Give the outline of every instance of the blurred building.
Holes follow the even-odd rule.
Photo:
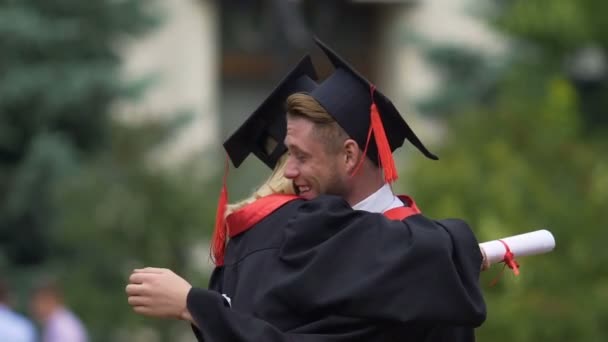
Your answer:
[[[196,118],[173,146],[168,147],[170,161],[186,158],[225,138],[261,101],[279,79],[309,48],[309,36],[313,33],[328,42],[382,89],[409,118],[423,135],[430,129],[417,121],[410,100],[427,95],[439,80],[426,63],[419,49],[408,40],[412,35],[436,42],[450,40],[476,48],[495,50],[500,48],[486,29],[465,12],[474,1],[462,0],[291,0],[164,0],[158,3],[165,8],[166,18],[165,25],[143,41],[125,51],[128,62],[126,66],[128,74],[134,77],[149,74],[155,75],[157,82],[142,102],[135,107],[128,107],[129,116],[139,113],[147,115],[192,111]],[[323,78],[331,69],[318,50],[313,56]]]

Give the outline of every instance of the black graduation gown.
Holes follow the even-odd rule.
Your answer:
[[[433,221],[419,214],[411,216],[402,221],[388,220],[384,215],[353,210],[343,199],[332,196],[321,196],[312,201],[296,200],[286,203],[244,232],[232,238],[227,247],[225,264],[214,271],[209,290],[193,288],[188,295],[187,306],[199,328],[193,328],[199,341],[412,341],[474,341],[473,329],[485,321],[486,309],[479,285],[479,275],[482,258],[477,241],[465,222],[458,220]],[[230,297],[231,307],[222,295]]]

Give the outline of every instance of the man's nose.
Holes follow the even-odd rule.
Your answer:
[[[284,176],[289,179],[295,179],[299,174],[299,172],[297,168],[294,164],[291,157],[288,157],[288,158],[284,172]]]

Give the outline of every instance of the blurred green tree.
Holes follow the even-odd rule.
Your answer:
[[[4,259],[14,264],[27,265],[41,263],[49,254],[50,223],[55,219],[55,206],[50,200],[53,186],[61,178],[69,174],[81,162],[107,145],[109,109],[114,100],[134,94],[141,87],[123,83],[119,76],[120,58],[116,48],[126,39],[139,36],[154,26],[159,18],[151,2],[141,0],[107,1],[54,0],[42,1],[28,0],[20,1],[3,0],[0,5],[0,43],[2,54],[0,61],[0,204],[0,249]]]
[[[411,164],[409,187],[425,212],[434,217],[462,217],[470,222],[481,241],[547,227],[556,235],[557,249],[549,255],[519,259],[522,274],[515,279],[508,270],[496,288],[488,285],[502,267],[496,267],[482,276],[488,307],[488,320],[477,332],[479,341],[603,341],[608,335],[608,329],[605,323],[608,313],[608,281],[602,266],[608,258],[608,251],[604,246],[608,234],[602,223],[607,221],[605,206],[608,201],[608,145],[605,115],[598,117],[605,107],[602,103],[608,96],[603,57],[608,46],[608,26],[600,13],[606,13],[608,4],[601,0],[563,1],[550,6],[543,0],[499,1],[499,10],[488,15],[488,20],[505,35],[511,45],[510,63],[494,79],[492,96],[486,97],[485,86],[458,98],[457,106],[446,118],[448,130],[438,154],[442,160],[434,167],[427,163]],[[579,60],[582,52],[588,54],[589,46],[593,47],[592,69],[585,65],[590,59]],[[448,87],[458,88],[462,85],[455,79]]]
[[[488,56],[477,50],[453,44],[441,43],[430,43],[421,38],[416,38],[416,45],[422,49],[429,64],[437,70],[441,80],[437,90],[428,97],[418,100],[415,105],[423,113],[428,116],[442,118],[465,111],[480,104],[491,102],[496,94],[496,87],[498,80],[502,75],[509,59],[505,56]]]

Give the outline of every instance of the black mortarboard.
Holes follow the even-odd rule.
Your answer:
[[[236,131],[225,141],[223,145],[234,166],[238,167],[251,152],[255,155],[270,168],[274,168],[281,155],[287,151],[283,142],[286,132],[285,101],[289,95],[299,92],[311,92],[317,85],[315,81],[317,77],[310,56],[305,56],[288,74],[262,103]]]
[[[389,99],[379,91],[367,80],[319,39],[315,38],[317,45],[321,48],[333,65],[335,69],[333,73],[310,93],[338,123],[346,132],[364,151],[368,143],[366,154],[376,164],[379,158],[383,160],[381,152],[379,157],[377,141],[382,132],[376,132],[377,125],[372,125],[373,121],[372,108],[377,107],[376,122],[380,122],[380,128],[385,134],[390,150],[386,152],[392,161],[391,152],[402,146],[406,138],[427,157],[434,160],[438,159],[435,155],[428,151],[409,126]],[[372,126],[374,126],[374,139],[367,140]]]
[[[286,120],[285,101],[289,95],[299,92],[311,92],[316,86],[316,73],[309,56],[305,56],[286,76],[263,102],[230,137],[223,144],[228,156],[232,161],[235,167],[239,166],[251,152],[269,167],[273,169],[286,148],[283,142],[286,132]],[[226,184],[226,180],[229,167],[227,158],[216,215],[216,219],[212,242],[211,254],[214,262],[218,266],[223,264],[227,235],[227,228],[225,218],[225,213],[228,201],[228,194]]]

